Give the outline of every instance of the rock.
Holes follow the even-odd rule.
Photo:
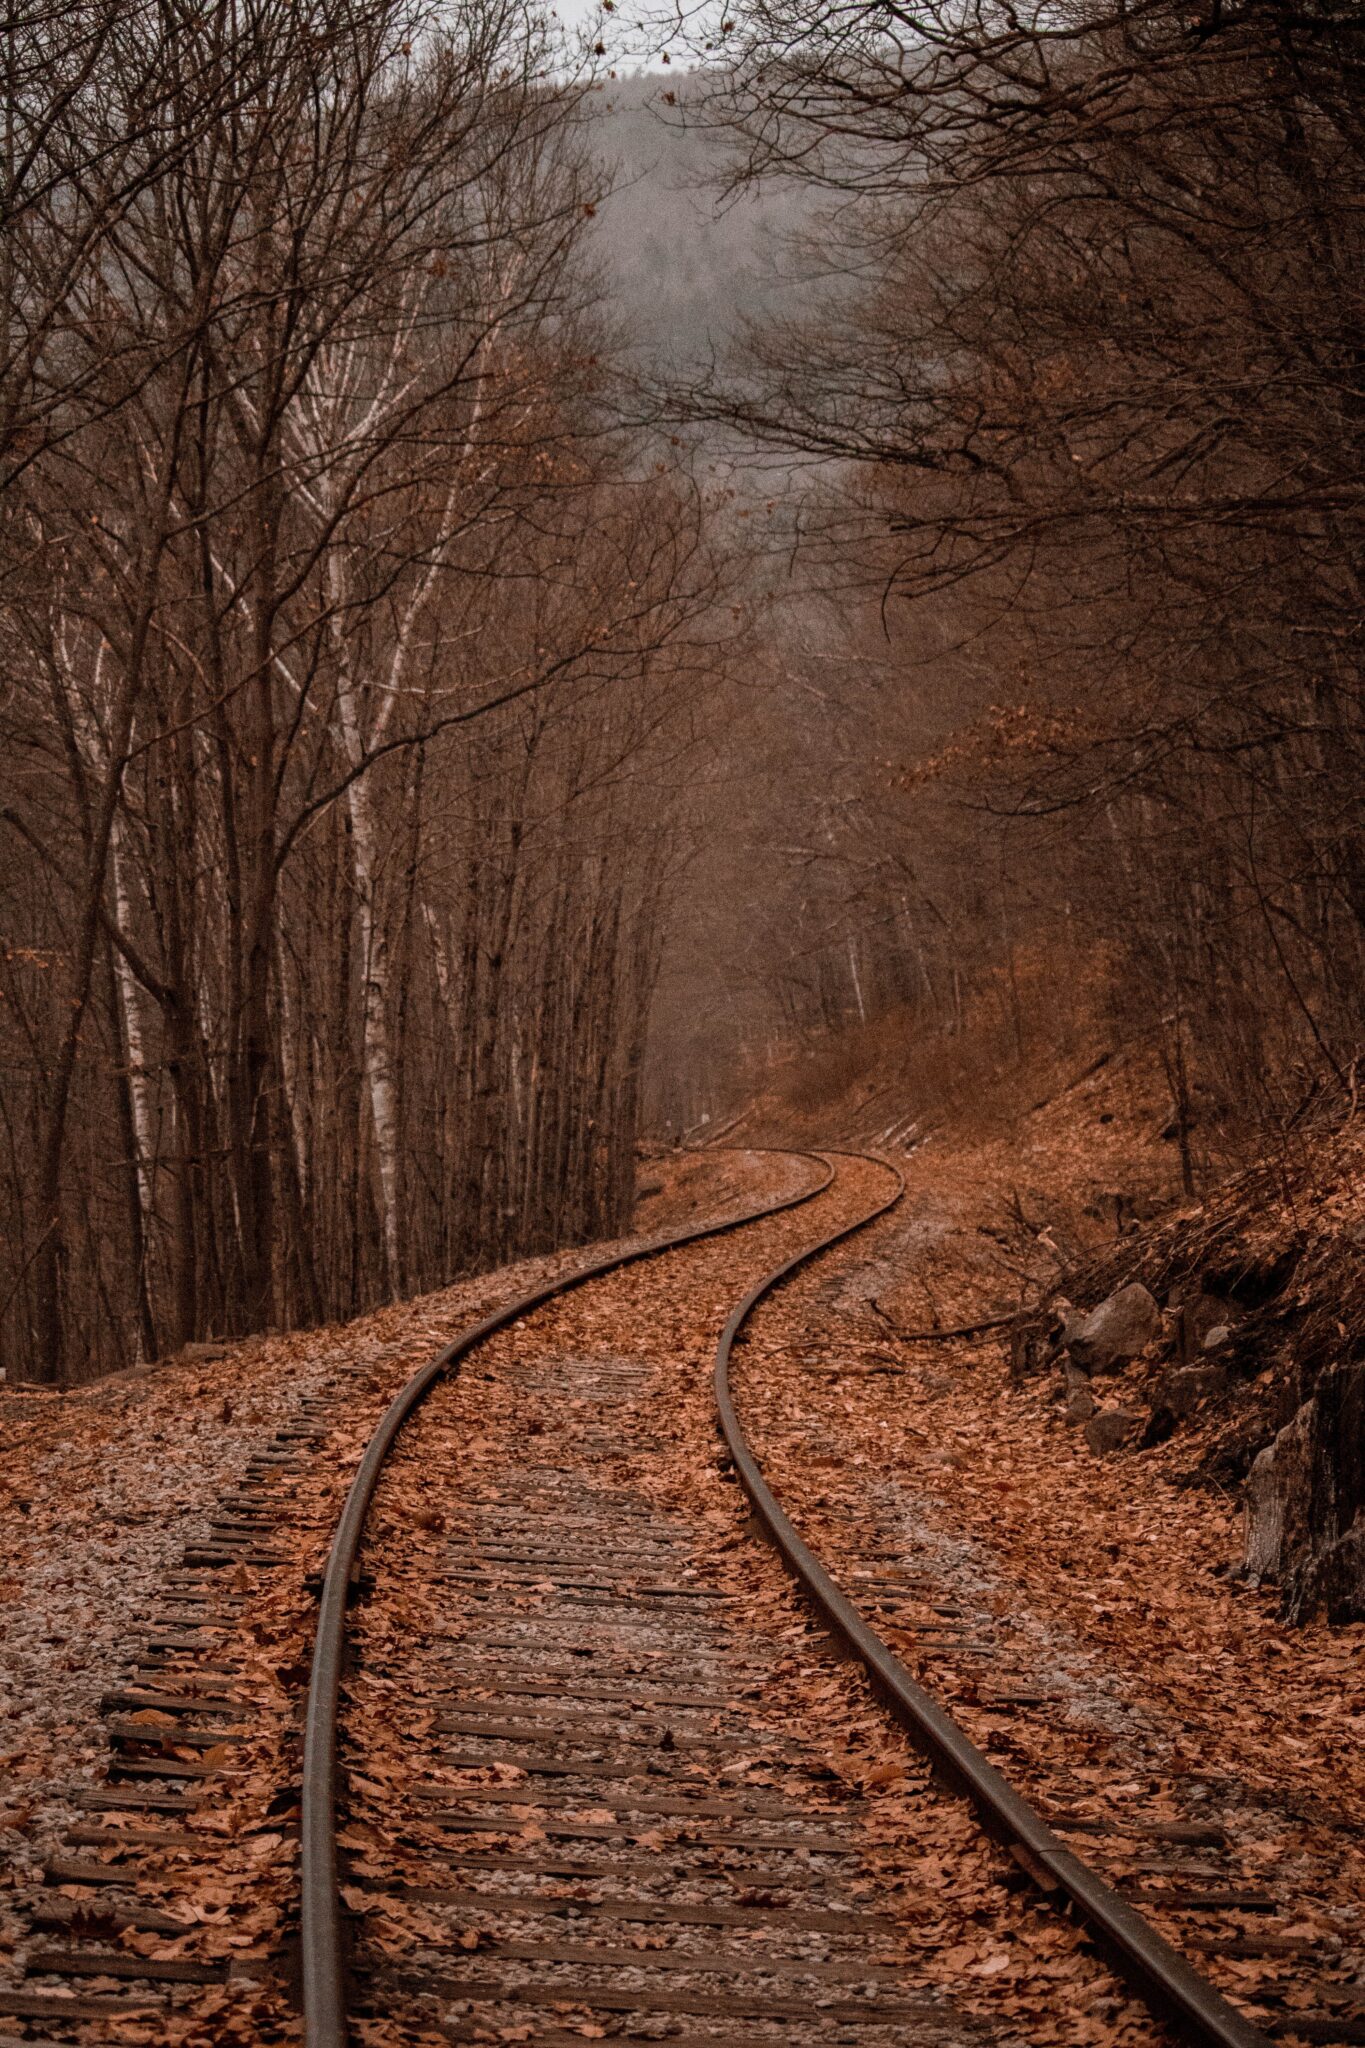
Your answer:
[[[1322,1613],[1331,1624],[1340,1625],[1365,1619],[1365,1519],[1359,1519],[1349,1531],[1319,1553],[1305,1571],[1297,1591],[1298,1607],[1302,1613]]]
[[[1229,1383],[1229,1377],[1225,1367],[1211,1363],[1178,1369],[1165,1375],[1155,1389],[1151,1404],[1153,1412],[1164,1411],[1178,1419],[1185,1419],[1205,1400],[1226,1393]]]
[[[1087,1375],[1066,1359],[1063,1365],[1066,1400],[1064,1414],[1067,1424],[1078,1425],[1089,1420],[1096,1412],[1096,1404]]]
[[[1088,1374],[1111,1372],[1140,1355],[1161,1328],[1161,1313],[1155,1298],[1141,1282],[1134,1282],[1117,1291],[1075,1326],[1069,1322],[1063,1339],[1072,1360]]]
[[[1332,1368],[1320,1377],[1315,1394],[1255,1459],[1247,1480],[1245,1566],[1254,1577],[1278,1579],[1283,1589],[1283,1612],[1295,1622],[1324,1611],[1333,1622],[1365,1619],[1365,1361]]]
[[[1248,1475],[1245,1496],[1245,1569],[1256,1578],[1280,1577],[1306,1539],[1311,1495],[1312,1443],[1316,1404],[1309,1400],[1255,1459]]]
[[[1139,1428],[1142,1418],[1121,1408],[1100,1409],[1085,1425],[1084,1435],[1088,1448],[1097,1455],[1104,1455],[1121,1447]]]
[[[1041,1315],[1017,1320],[1010,1331],[1010,1377],[1013,1384],[1021,1384],[1033,1374],[1046,1369],[1056,1359],[1057,1341],[1054,1323]]]
[[[1230,1326],[1224,1323],[1220,1323],[1211,1328],[1204,1337],[1201,1348],[1206,1352],[1215,1350],[1228,1342],[1232,1334]]]

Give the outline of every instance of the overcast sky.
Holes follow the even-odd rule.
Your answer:
[[[611,30],[614,25],[609,18],[604,20],[598,0],[547,0],[550,9],[571,33],[589,27],[603,26],[611,49]],[[638,49],[626,49],[612,48],[612,56],[619,61],[623,70],[630,71],[641,69],[641,60]],[[652,61],[645,68],[655,68]],[[617,24],[621,20],[618,11]]]

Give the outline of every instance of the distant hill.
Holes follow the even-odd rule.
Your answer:
[[[598,216],[599,246],[614,285],[615,305],[643,353],[669,366],[702,357],[723,343],[743,319],[780,311],[792,287],[783,284],[784,239],[809,216],[810,200],[797,189],[772,187],[721,204],[717,191],[705,187],[722,172],[728,151],[725,136],[686,123],[688,85],[649,75],[612,82],[596,94],[599,154],[613,175],[613,191]],[[678,105],[663,104],[665,91],[676,91]]]

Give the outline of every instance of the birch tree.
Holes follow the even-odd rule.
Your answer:
[[[610,359],[581,242],[593,203],[574,87],[552,79],[543,28],[510,0],[480,0],[452,19],[404,0],[256,0],[180,23],[164,116],[175,138],[64,286],[60,331],[80,400],[16,481],[11,530],[28,552],[0,619],[14,666],[2,818],[21,859],[0,884],[6,935],[1,1023],[11,1073],[0,1187],[0,1310],[7,1368],[41,1379],[80,1374],[200,1338],[337,1315],[515,1250],[620,1222],[629,1208],[640,1034],[661,909],[630,864],[668,837],[668,805],[628,827],[621,793],[688,728],[688,697],[725,636],[704,505],[682,471],[642,462],[610,417]],[[112,39],[107,61],[137,76],[141,15]]]

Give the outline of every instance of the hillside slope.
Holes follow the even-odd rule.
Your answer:
[[[1232,1514],[1225,1567],[1246,1573],[1293,1620],[1365,1621],[1365,1136],[1352,1120],[1292,1134],[1266,1156],[1189,1196],[1184,1192],[1169,1093],[1158,1057],[1143,1046],[1102,1049],[1074,1062],[980,1071],[973,1088],[947,1047],[906,1053],[903,1020],[890,1019],[777,1065],[745,1110],[704,1135],[709,1143],[836,1145],[879,1150],[903,1162],[914,1231],[905,1256],[883,1274],[877,1302],[890,1334],[998,1324],[964,1362],[974,1376],[989,1371],[993,1394],[1043,1440],[1069,1429],[1092,1458],[1121,1463],[1135,1495],[1194,1488],[1224,1500]],[[1080,1340],[1086,1316],[1128,1289],[1146,1317],[1127,1355],[1095,1364]]]

